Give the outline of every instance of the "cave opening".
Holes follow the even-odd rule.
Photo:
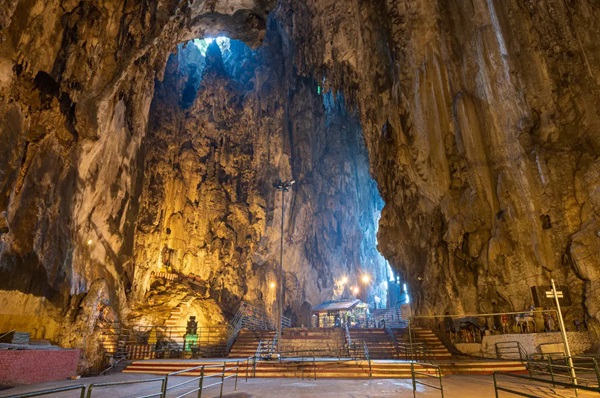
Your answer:
[[[369,169],[369,161],[361,125],[354,110],[349,109],[341,92],[324,91],[325,80],[302,76],[288,63],[289,50],[282,46],[282,33],[275,27],[269,28],[262,46],[251,49],[242,41],[220,36],[193,40],[179,45],[168,61],[163,81],[157,81],[151,109],[145,165],[150,181],[172,181],[142,191],[142,201],[159,205],[160,222],[165,223],[167,234],[157,229],[148,234],[138,233],[139,247],[147,247],[157,240],[162,249],[151,254],[154,259],[146,270],[154,275],[178,274],[193,280],[191,286],[221,309],[217,318],[231,318],[244,300],[275,316],[279,286],[277,271],[279,259],[277,242],[282,233],[278,226],[283,215],[284,257],[282,284],[285,316],[305,325],[311,325],[305,309],[307,301],[314,306],[324,301],[358,298],[377,310],[388,306],[387,263],[377,248],[378,224],[384,204]],[[289,194],[278,197],[270,183],[281,175],[298,181]],[[155,283],[141,287],[139,294],[146,295],[163,286]],[[187,198],[185,206],[168,203],[179,196]],[[257,200],[266,204],[259,207],[253,205]],[[285,214],[280,214],[283,197]],[[189,227],[197,233],[184,233]],[[142,205],[142,213],[149,211]]]

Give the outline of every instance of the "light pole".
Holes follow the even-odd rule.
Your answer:
[[[281,340],[283,309],[283,260],[284,228],[284,193],[290,190],[295,181],[293,180],[289,180],[282,181],[278,179],[273,182],[273,186],[277,191],[281,191],[282,208],[281,223],[280,252],[280,257],[278,273],[278,281],[279,285],[277,301],[278,302],[277,309],[277,344],[279,348],[281,345]]]
[[[368,286],[371,280],[370,276],[367,274],[363,274],[361,278],[361,280],[364,286],[364,293],[365,303],[369,304],[368,303]]]

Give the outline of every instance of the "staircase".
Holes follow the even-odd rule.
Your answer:
[[[257,361],[255,369],[252,361],[239,361],[239,375],[244,378],[247,367],[249,377],[267,378],[314,378],[316,373],[316,378],[354,378],[365,379],[369,378],[369,362],[365,360],[354,360],[340,361],[333,359],[324,359],[314,362],[308,359],[304,361]],[[516,373],[526,373],[527,371],[523,364],[518,361],[458,361],[439,364],[443,375],[454,374],[469,374],[476,375],[491,374],[495,371],[500,371]],[[201,365],[207,365],[224,364],[219,361],[165,361],[155,360],[153,361],[135,361],[125,369],[123,373],[137,373],[161,375]],[[373,378],[384,378],[388,379],[411,378],[410,363],[404,361],[372,360],[370,365]],[[420,372],[431,371],[431,368],[422,368],[417,363],[416,370]],[[190,376],[199,374],[199,370],[185,374]],[[229,368],[236,362],[229,360]],[[215,371],[207,369],[205,375]],[[233,373],[228,371],[228,375]]]
[[[99,340],[100,344],[106,355],[119,362],[127,356],[127,352],[126,347],[131,338],[129,329],[122,328],[121,323],[104,323],[99,325],[101,330]]]
[[[286,357],[293,356],[296,351],[301,355],[315,350],[317,357],[327,357],[332,356],[337,357],[341,355],[348,356],[347,351],[343,354],[345,337],[343,329],[338,328],[284,328],[282,332],[281,350]]]
[[[174,348],[183,349],[183,345],[184,341],[183,335],[185,334],[185,327],[181,325],[181,318],[184,312],[184,308],[188,307],[195,299],[196,297],[192,295],[188,295],[183,298],[176,308],[172,310],[170,315],[165,324],[166,329],[169,330],[171,344],[175,346]]]
[[[392,359],[397,358],[397,353],[395,348],[393,342],[384,329],[377,328],[377,329],[372,328],[370,329],[349,329],[352,344],[356,346],[357,354],[361,354],[363,340],[366,344],[369,351],[369,355],[371,359]]]
[[[276,333],[274,330],[257,330],[241,329],[228,355],[229,358],[246,358],[255,355],[260,341],[274,340]]]
[[[372,311],[372,317],[377,327],[384,327],[384,326],[392,328],[405,328],[408,326],[406,321],[402,319],[402,313],[401,308],[387,308],[383,309],[377,309]]]
[[[433,332],[429,329],[414,327],[412,330],[413,354],[416,360],[422,359],[429,360],[447,360],[452,358],[452,355],[446,347]],[[410,359],[411,348],[410,343],[409,330],[404,328],[400,329],[392,329],[398,347],[399,359]]]

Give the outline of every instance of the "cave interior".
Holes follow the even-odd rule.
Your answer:
[[[254,0],[138,1],[5,0],[0,10],[0,332],[22,330],[65,347],[81,348],[88,368],[98,361],[99,320],[126,325],[164,325],[174,311],[186,304],[181,327],[192,314],[203,328],[227,324],[244,301],[275,316],[281,294],[282,312],[296,325],[311,325],[311,308],[324,301],[357,297],[375,308],[388,306],[388,284],[399,282],[410,301],[412,312],[420,315],[471,314],[527,310],[533,303],[531,287],[548,286],[552,278],[570,293],[571,304],[562,311],[569,328],[583,323],[595,342],[600,341],[600,4],[595,0],[416,0],[334,1]],[[276,180],[295,183],[285,192],[273,186]]]

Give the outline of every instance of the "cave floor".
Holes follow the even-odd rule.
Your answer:
[[[226,382],[223,394],[223,398],[240,398],[301,397],[305,398],[318,397],[378,398],[395,396],[406,397],[412,396],[411,379],[329,379],[307,380],[288,378],[262,378],[250,379],[246,383],[241,377],[235,392],[233,380]],[[473,397],[482,398],[495,396],[492,375],[471,376],[461,375],[448,375],[443,378],[444,390],[444,397],[468,398]],[[71,385],[127,381],[156,377],[152,375],[118,373],[105,376],[84,378],[77,380],[69,380],[17,387],[0,391],[0,397],[40,390]],[[126,387],[120,386],[94,390],[92,397],[113,398],[134,397],[152,393],[151,386],[138,384]],[[572,391],[566,391],[559,388],[545,392],[535,387],[527,387],[512,383],[514,389],[541,397],[576,397]],[[440,397],[440,392],[420,385],[417,391],[417,397]],[[203,392],[202,397],[209,398],[219,397],[219,387],[211,387]],[[75,398],[79,396],[76,392],[45,395],[48,397]],[[597,397],[598,394],[579,391],[579,397]],[[500,393],[508,397],[509,393]],[[502,386],[509,386],[506,382]]]

